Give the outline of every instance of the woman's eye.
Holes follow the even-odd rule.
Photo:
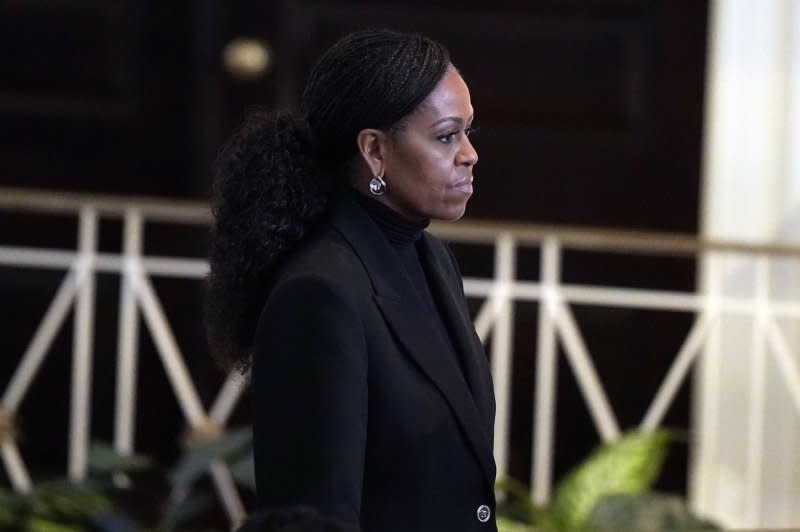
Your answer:
[[[452,140],[452,138],[459,132],[455,132],[449,133],[445,135],[442,135],[436,138],[440,141],[445,144],[449,144]]]
[[[437,138],[441,143],[447,144],[451,143],[453,138],[461,132],[461,129],[438,137]],[[472,125],[467,127],[463,131],[465,136],[469,137],[468,136],[473,133],[478,129],[476,125]]]

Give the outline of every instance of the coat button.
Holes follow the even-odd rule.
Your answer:
[[[483,523],[487,522],[491,516],[491,511],[489,507],[485,505],[480,505],[477,510],[477,517],[480,522]]]

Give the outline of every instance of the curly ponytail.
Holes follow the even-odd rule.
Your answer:
[[[302,96],[303,120],[287,112],[251,114],[224,147],[217,162],[212,202],[214,222],[206,305],[206,325],[212,353],[223,367],[248,368],[254,331],[273,276],[286,257],[322,218],[336,189],[346,183],[348,170],[357,154],[356,135],[365,128],[391,129],[425,100],[443,76],[449,64],[449,53],[441,44],[421,36],[382,30],[371,30],[349,34],[327,51],[312,70]]]
[[[211,267],[207,295],[207,329],[213,355],[224,365],[246,365],[246,355],[261,306],[265,298],[270,277],[290,249],[299,242],[325,210],[329,199],[331,180],[316,168],[312,154],[310,132],[307,124],[286,112],[271,114],[261,111],[251,114],[224,147],[218,160],[213,193],[212,211],[215,221],[212,233]]]

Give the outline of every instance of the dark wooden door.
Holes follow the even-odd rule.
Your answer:
[[[250,106],[292,107],[313,59],[343,33],[366,27],[388,27],[425,33],[444,42],[470,86],[480,130],[475,139],[481,160],[476,171],[476,193],[467,211],[468,217],[690,232],[697,230],[699,165],[707,4],[706,0],[377,1],[235,1],[75,0],[50,2],[0,1],[0,185],[52,189],[207,199],[211,163],[220,144]],[[581,308],[575,310],[623,425],[635,425],[689,326],[689,316],[661,316]],[[565,281],[651,286],[653,277],[663,289],[693,289],[693,261],[633,261],[571,254],[565,260]],[[0,376],[9,375],[53,289],[53,283],[27,273],[0,269],[0,312],[15,319],[0,326],[13,355],[0,361]],[[525,481],[530,461],[535,305],[519,305],[510,472]],[[180,424],[180,417],[150,342],[143,336],[141,380],[147,380],[146,404],[139,409],[138,446],[169,458],[177,452],[177,440],[162,435]],[[208,360],[199,323],[201,299],[197,284],[162,283],[162,296],[193,373],[210,399],[221,381]],[[559,388],[556,476],[574,463],[598,440],[571,376],[562,363]],[[0,230],[1,242],[74,246],[74,224],[51,228],[3,215]],[[111,277],[98,285],[98,301],[108,300],[109,312],[99,315],[96,355],[98,367],[113,372],[117,286]],[[233,75],[222,59],[227,45],[242,37],[261,42],[270,56],[264,71],[247,77]],[[49,436],[52,426],[32,421],[52,407],[45,399],[33,398],[29,407],[25,453],[54,464],[64,459]],[[206,244],[203,233],[152,232],[148,234],[148,251],[170,250],[203,256]],[[40,389],[65,395],[70,342],[67,332],[54,349],[57,355]],[[95,436],[110,439],[111,382],[97,381]],[[468,274],[492,273],[482,254],[456,246]],[[684,393],[669,421],[687,426],[689,397]],[[118,227],[111,224],[101,236],[101,247],[119,249]],[[535,255],[522,255],[519,268],[536,277]],[[685,477],[675,472],[665,484],[680,489]],[[686,468],[679,451],[676,471]]]
[[[210,165],[215,150],[249,105],[292,106],[313,59],[342,33],[360,28],[378,26],[423,32],[445,42],[471,88],[481,130],[477,139],[481,155],[476,192],[467,214],[476,217],[687,231],[695,231],[706,8],[705,2],[628,0],[513,2],[450,2],[238,1],[157,2],[120,0],[57,2],[2,2],[0,16],[0,184],[121,193],[207,197]],[[221,59],[224,46],[239,37],[254,37],[267,45],[272,55],[263,75],[243,82],[232,77]]]

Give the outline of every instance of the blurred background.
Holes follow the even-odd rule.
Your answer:
[[[628,429],[676,428],[653,490],[680,495],[696,513],[729,527],[800,527],[800,394],[797,260],[800,250],[800,62],[800,5],[793,0],[775,0],[303,1],[8,0],[0,2],[0,380],[0,431],[3,485],[25,493],[47,478],[83,479],[97,467],[90,442],[105,442],[123,456],[138,452],[166,469],[180,463],[193,444],[218,441],[228,427],[247,427],[250,411],[246,382],[223,374],[211,361],[201,323],[212,162],[220,146],[250,107],[293,108],[313,60],[342,34],[370,26],[420,32],[445,43],[471,90],[478,125],[476,189],[463,222],[432,228],[449,240],[460,261],[473,314],[492,362],[498,399],[498,437],[494,448],[501,476],[518,480],[540,506],[551,500],[554,486],[601,442],[614,442]],[[211,489],[203,526],[224,529],[253,507],[247,482],[217,462],[210,475],[191,476],[194,487]],[[142,504],[155,518],[167,500],[186,500],[193,488],[166,483]],[[137,479],[116,473],[116,488],[132,490]]]

